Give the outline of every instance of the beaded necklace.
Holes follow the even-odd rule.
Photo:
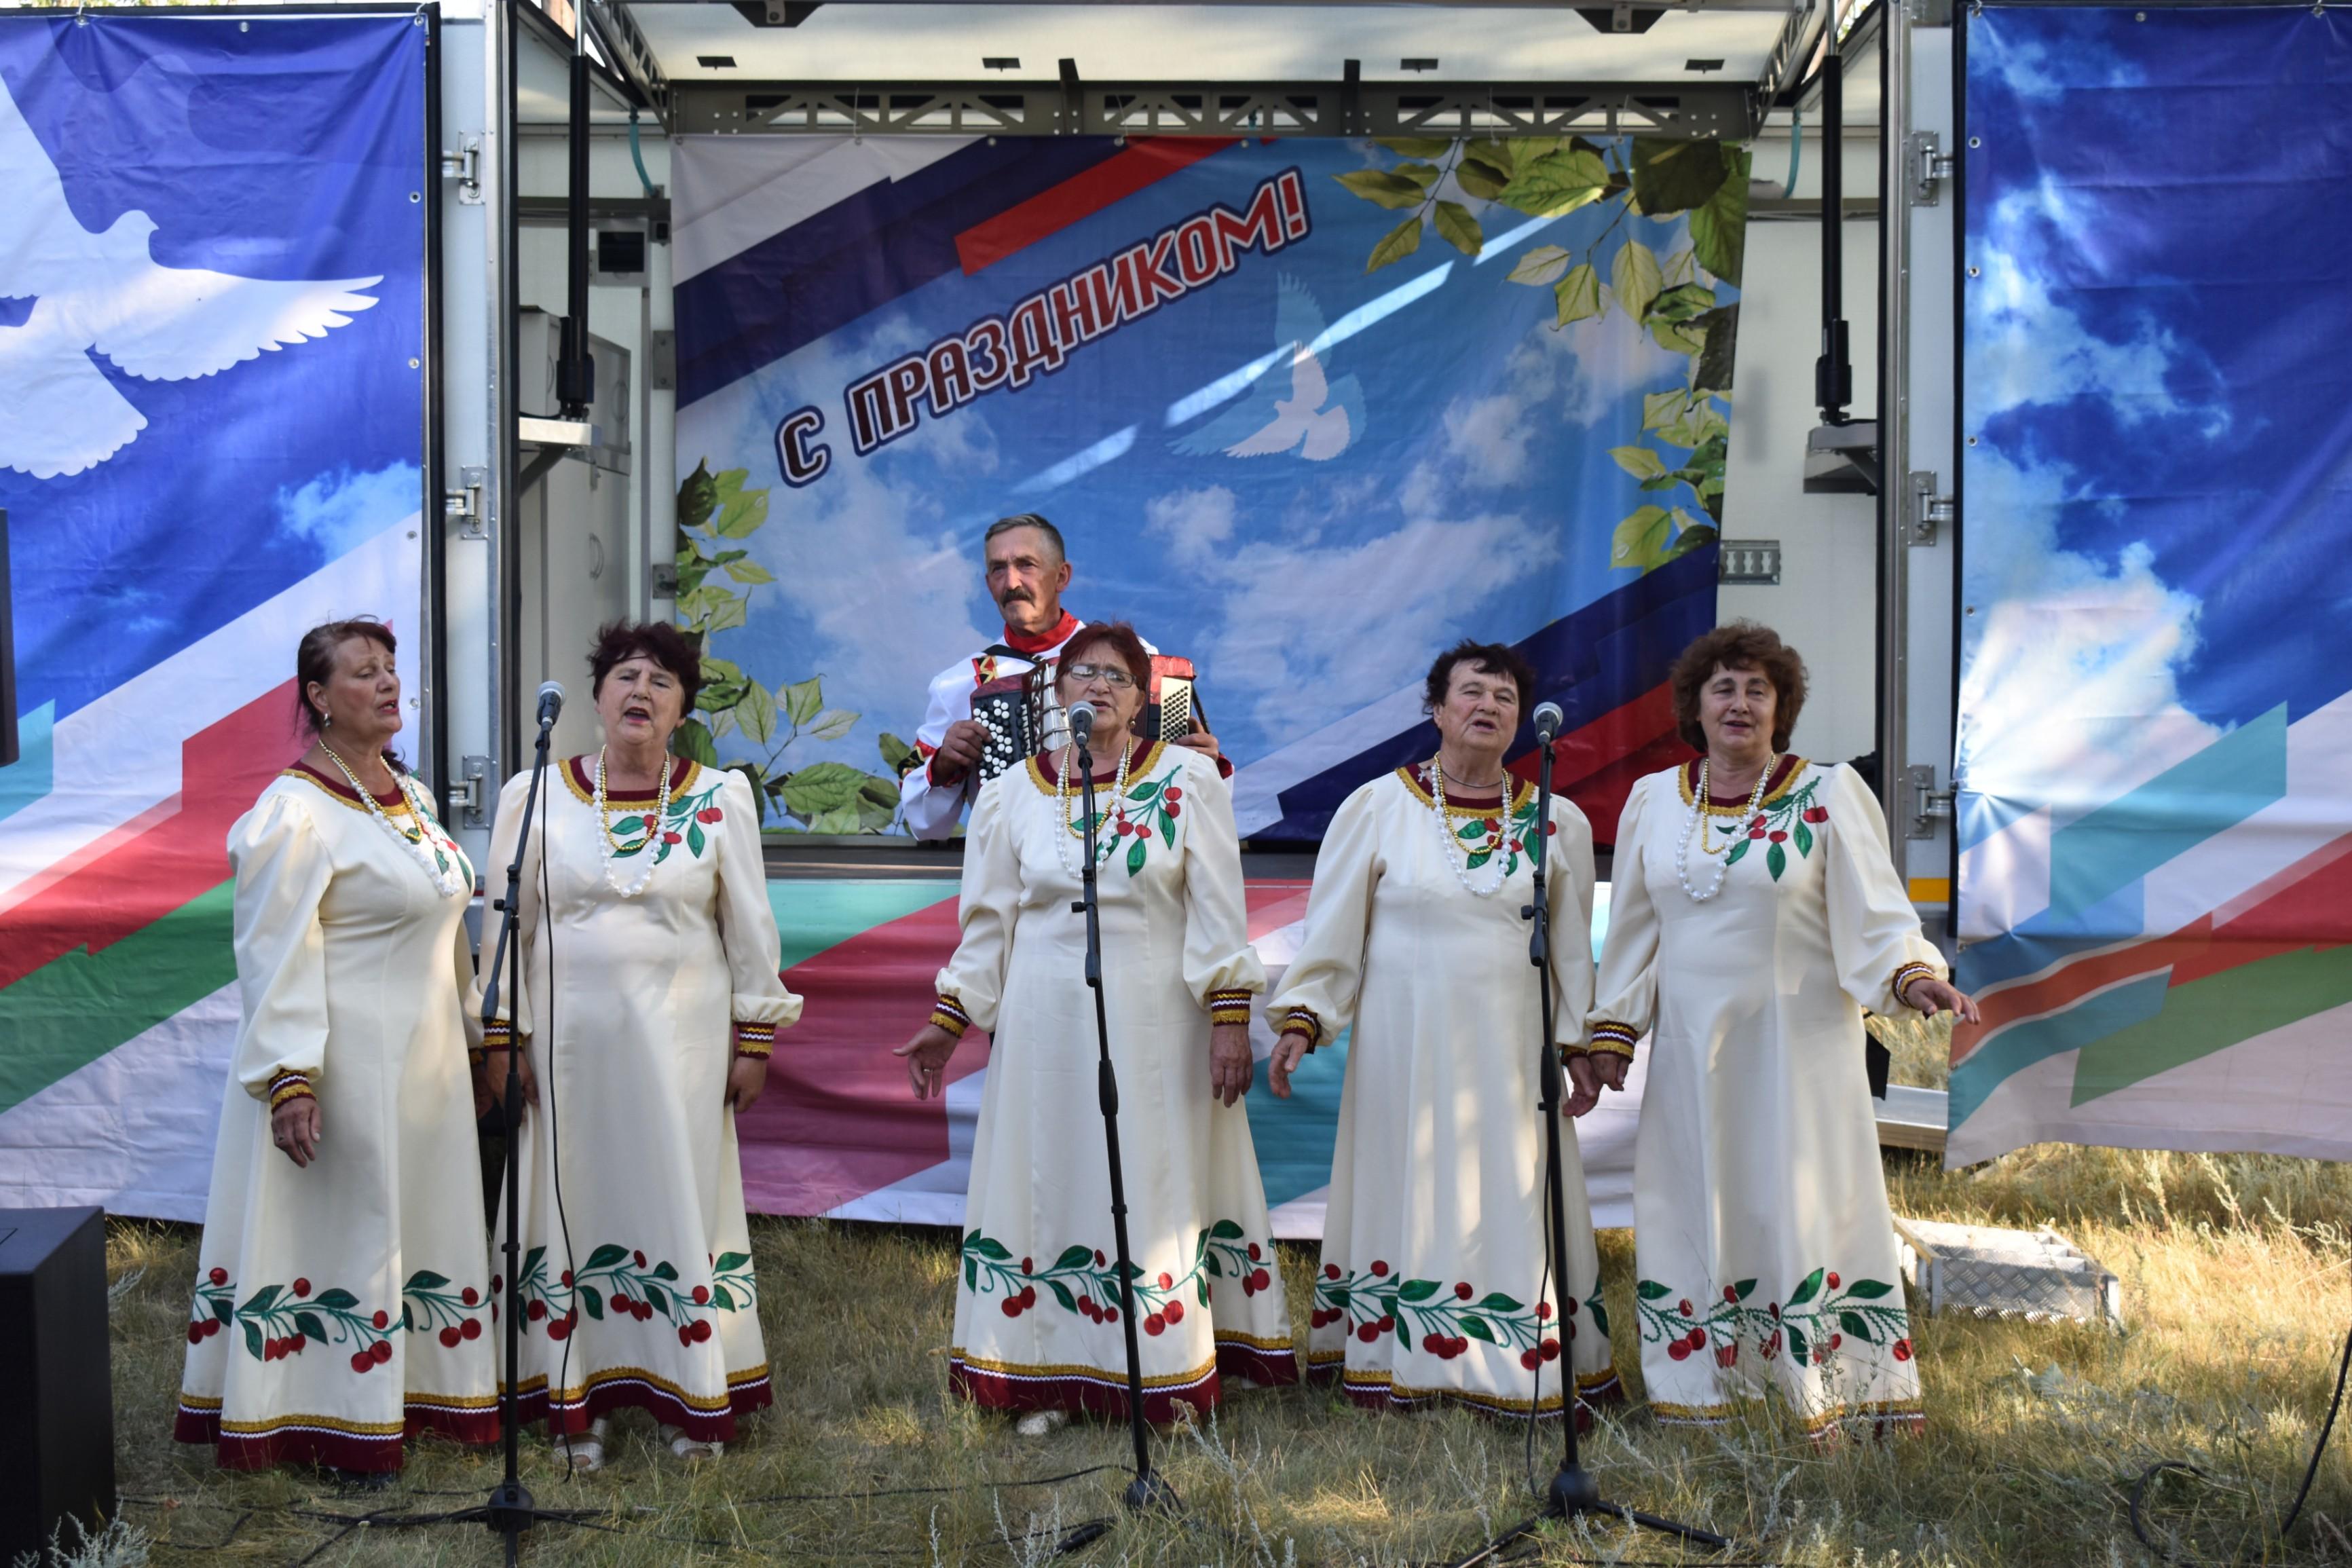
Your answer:
[[[1072,816],[1069,784],[1071,760],[1076,749],[1074,745],[1066,745],[1061,750],[1057,778],[1056,799],[1063,833],[1055,837],[1057,858],[1066,874],[1075,879],[1080,877],[1081,869],[1069,847],[1070,839],[1080,835]],[[1118,823],[1125,823],[1125,791],[1133,743],[1131,738],[1123,743],[1112,786],[1111,805]],[[1097,834],[1097,862],[1108,854],[1108,844]]]
[[[1678,879],[1686,895],[1695,901],[1706,902],[1719,892],[1728,870],[1728,842],[1724,858],[1717,863],[1714,879],[1704,894],[1692,887],[1687,869],[1687,857],[1692,837],[1698,835],[1703,857],[1713,858],[1716,852],[1706,845],[1702,825],[1709,799],[1709,761],[1702,759],[1685,830],[1677,847],[1676,865]],[[1757,816],[1778,760],[1769,752],[1740,821],[1744,826]]]
[[[654,805],[645,816],[646,837],[638,848],[644,856],[634,880],[625,886],[615,876],[615,865],[621,847],[612,827],[607,802],[605,749],[600,746],[593,783],[593,804],[600,832],[599,850],[605,884],[622,899],[635,899],[648,884],[658,858],[654,844],[669,801],[672,763],[671,754],[665,751]]]
[[[408,777],[394,771],[394,783],[416,824],[415,830],[404,829],[394,823],[371,791],[363,786],[353,770],[336,752],[320,742],[320,749],[333,761],[372,816],[396,840],[430,879],[440,898],[452,898],[467,887],[463,879],[438,844],[428,843],[427,819]]]
[[[1500,787],[1503,791],[1499,812],[1504,826],[1496,835],[1492,849],[1497,867],[1492,885],[1481,888],[1471,879],[1467,864],[1470,849],[1456,839],[1449,820],[1442,754],[1431,761],[1433,812],[1442,843],[1444,858],[1463,888],[1477,899],[1488,899],[1499,892],[1507,879],[1509,861],[1499,854],[1508,832],[1508,821],[1511,812],[1507,773]]]

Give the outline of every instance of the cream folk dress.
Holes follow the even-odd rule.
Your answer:
[[[244,1014],[217,1137],[174,1432],[181,1442],[216,1442],[221,1465],[247,1468],[289,1461],[380,1472],[401,1468],[404,1436],[432,1429],[466,1442],[491,1442],[499,1435],[485,1237],[463,1002],[472,970],[463,921],[467,892],[446,898],[345,783],[295,767],[276,778],[228,834],[235,877],[234,943]],[[322,1123],[317,1160],[299,1169],[272,1142],[270,1104],[315,1094]],[[397,795],[379,800],[393,824],[415,833],[471,889],[472,868],[439,826]]]
[[[590,755],[552,765],[522,874],[520,993],[499,1009],[526,1037],[541,1101],[526,1114],[520,1140],[523,1302],[520,1405],[525,1420],[548,1415],[555,1431],[575,1433],[612,1408],[641,1405],[698,1442],[732,1440],[737,1416],[772,1404],[732,1111],[724,1102],[736,1035],[757,1055],[802,1011],[779,977],[780,941],[765,884],[756,808],[743,775],[681,761],[655,826],[655,790],[608,793],[619,883],[631,886],[650,853],[657,858],[644,889],[626,900],[607,885]],[[521,774],[501,793],[491,864],[510,865],[530,778]],[[482,966],[487,976],[497,932],[486,930]]]
[[[1441,838],[1426,767],[1398,770],[1360,787],[1339,808],[1318,854],[1301,947],[1266,1011],[1276,1031],[1300,1026],[1319,1045],[1352,1026],[1310,1336],[1309,1373],[1339,1376],[1349,1396],[1364,1407],[1410,1408],[1446,1400],[1496,1413],[1560,1412],[1562,1349],[1583,1402],[1617,1395],[1589,1206],[1572,1120],[1560,1117],[1570,1300],[1561,1307],[1545,1268],[1544,1141],[1538,1107],[1540,998],[1521,910],[1533,898],[1535,789],[1518,783],[1507,819],[1500,796],[1449,794],[1445,838]],[[1593,990],[1590,931],[1594,874],[1591,828],[1576,805],[1552,801],[1551,973],[1560,1037],[1575,1043]],[[1480,889],[1502,883],[1490,898],[1465,889],[1457,867]]]
[[[1177,1400],[1203,1410],[1220,1402],[1223,1375],[1265,1384],[1297,1381],[1289,1321],[1245,1107],[1212,1099],[1209,1063],[1212,1017],[1243,1022],[1265,977],[1250,945],[1230,789],[1206,757],[1155,742],[1133,757],[1124,803],[1115,807],[1108,781],[1097,786],[1098,807],[1114,817],[1102,838],[1098,889],[1104,977],[1133,1259],[1147,1419],[1171,1421]],[[940,974],[938,1023],[959,1034],[968,1022],[993,1036],[972,1160],[950,1354],[950,1384],[974,1404],[1007,1410],[1058,1409],[1125,1415],[1127,1396],[1092,994],[1084,982],[1085,919],[1074,911],[1083,846],[1035,759],[980,789],[968,831],[958,951]],[[1077,816],[1078,781],[1072,780],[1068,816]]]
[[[1637,1140],[1634,1192],[1638,1322],[1647,1396],[1661,1421],[1717,1423],[1739,1402],[1779,1396],[1813,1433],[1847,1422],[1914,1426],[1922,1420],[1917,1373],[1865,1072],[1863,1010],[1893,1013],[1896,986],[1916,973],[1945,974],[1896,876],[1878,805],[1852,769],[1786,759],[1752,819],[1747,797],[1708,805],[1688,851],[1689,884],[1704,892],[1722,869],[1721,891],[1703,903],[1687,895],[1676,871],[1676,847],[1691,826],[1696,763],[1638,780],[1620,819],[1610,921],[1591,1025],[1593,1048],[1630,1052],[1644,1033],[1652,1053]]]

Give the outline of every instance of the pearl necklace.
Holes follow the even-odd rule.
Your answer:
[[[1062,749],[1058,771],[1056,799],[1063,833],[1055,837],[1057,858],[1067,875],[1076,880],[1081,876],[1080,866],[1072,855],[1068,841],[1081,835],[1071,816],[1071,796],[1069,789],[1070,763],[1076,748],[1067,744]],[[1131,738],[1123,743],[1109,799],[1119,821],[1124,822],[1124,796],[1133,743]],[[1097,824],[1097,864],[1108,856],[1108,847],[1101,837]]]
[[[1687,869],[1687,857],[1692,837],[1696,834],[1700,837],[1702,856],[1712,858],[1715,853],[1706,846],[1702,826],[1709,799],[1709,761],[1703,758],[1685,826],[1677,849],[1676,865],[1678,879],[1686,895],[1695,901],[1706,902],[1719,892],[1729,868],[1728,843],[1709,888],[1702,893],[1692,887]],[[1769,752],[1740,821],[1744,825],[1755,820],[1778,759]]]
[[[1508,833],[1511,812],[1507,773],[1501,786],[1503,795],[1499,810],[1503,827],[1497,835],[1492,858],[1498,864],[1492,885],[1482,888],[1472,881],[1467,864],[1469,851],[1457,841],[1449,819],[1442,755],[1431,762],[1433,809],[1445,862],[1464,889],[1478,899],[1488,899],[1499,892],[1507,880],[1511,863],[1501,854]]]
[[[606,788],[605,749],[600,746],[593,783],[593,804],[600,831],[600,855],[605,884],[622,899],[635,899],[648,884],[657,860],[656,838],[669,800],[672,762],[670,754],[665,751],[654,805],[645,816],[646,837],[637,849],[644,857],[634,880],[624,886],[614,873],[620,847],[611,826]]]
[[[421,868],[441,898],[447,899],[468,888],[468,880],[459,875],[440,844],[429,839],[428,819],[409,778],[394,771],[394,784],[418,826],[414,834],[394,823],[371,791],[363,786],[352,768],[322,741],[320,746],[341,772],[371,816],[402,846],[404,852]]]

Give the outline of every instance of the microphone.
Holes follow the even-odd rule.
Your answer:
[[[565,693],[561,683],[551,679],[542,684],[538,691],[537,721],[541,728],[551,726],[556,721],[563,704]]]
[[[1066,711],[1070,733],[1074,744],[1082,749],[1087,746],[1097,715],[1093,705],[1085,701],[1071,706]]]
[[[1564,720],[1562,710],[1556,702],[1546,701],[1538,707],[1534,715],[1537,738],[1541,744],[1549,745],[1557,737]]]

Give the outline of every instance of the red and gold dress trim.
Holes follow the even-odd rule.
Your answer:
[[[1166,748],[1162,742],[1153,741],[1133,757],[1129,763],[1128,777],[1130,787],[1142,783],[1148,771],[1156,766]],[[1055,774],[1046,772],[1044,756],[1040,753],[1028,758],[1026,773],[1040,791],[1049,796],[1056,795],[1059,787]],[[1078,798],[1082,786],[1074,776],[1070,785],[1070,793],[1074,800]],[[1097,778],[1098,788],[1111,780]]]
[[[737,1021],[734,1026],[736,1041],[735,1055],[765,1059],[771,1056],[776,1033],[776,1026],[771,1023]]]
[[[557,770],[571,793],[583,804],[594,805],[594,755],[585,754],[566,758]],[[692,759],[677,759],[681,765],[673,767],[670,790],[666,805],[673,805],[694,789],[703,767]],[[641,805],[652,804],[657,792],[651,788],[632,791],[614,789],[607,784],[606,803],[615,805]]]
[[[1591,1052],[1620,1056],[1629,1060],[1634,1056],[1639,1032],[1631,1025],[1614,1021],[1603,1021],[1593,1026],[1590,1044],[1585,1048]]]
[[[1524,780],[1510,777],[1507,806],[1500,795],[1460,795],[1449,786],[1446,815],[1450,817],[1488,817],[1522,812],[1535,797],[1535,786]],[[1418,803],[1434,809],[1435,799],[1423,776],[1426,763],[1400,767],[1395,771]]]
[[[339,804],[355,811],[365,813],[367,807],[360,795],[343,779],[328,775],[298,762],[282,771],[280,776],[301,779],[318,787]],[[389,816],[397,817],[411,815],[412,809],[404,794],[396,787],[390,795],[375,795],[378,805]]]
[[[289,1069],[280,1072],[271,1079],[268,1087],[268,1100],[269,1108],[273,1112],[278,1108],[298,1099],[316,1098],[309,1075],[303,1071]]]
[[[930,1016],[929,1022],[960,1040],[971,1026],[971,1019],[957,996],[942,994],[936,998],[934,1009]]]
[[[1207,1000],[1213,1024],[1248,1024],[1255,994],[1252,991],[1241,988],[1225,988],[1210,991]]]
[[[1778,762],[1759,807],[1769,806],[1785,795],[1801,772],[1810,764],[1802,758],[1790,752]],[[1708,816],[1739,817],[1747,815],[1749,804],[1748,795],[1731,798],[1715,795],[1711,789],[1706,809]],[[1686,808],[1693,802],[1699,763],[1696,759],[1676,768],[1675,774],[1681,802]]]
[[[1906,994],[1907,988],[1922,979],[1941,979],[1941,974],[1936,967],[1922,962],[1913,961],[1903,964],[1895,971],[1889,984],[1890,993],[1897,1002],[1906,1006],[1912,1005]]]

